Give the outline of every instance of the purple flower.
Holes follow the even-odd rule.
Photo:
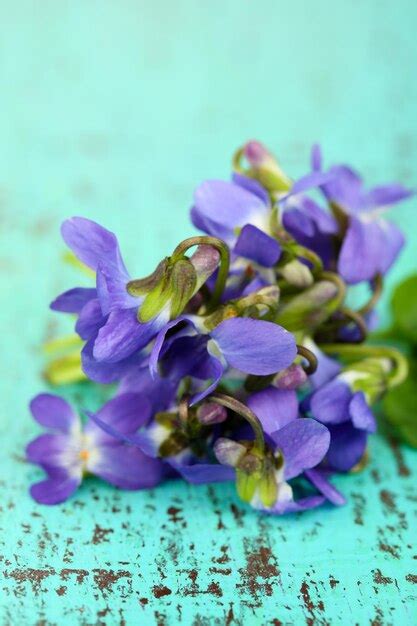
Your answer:
[[[130,368],[141,360],[137,353],[149,343],[172,316],[172,302],[175,295],[166,298],[162,294],[160,307],[156,297],[150,305],[145,294],[136,296],[131,295],[128,290],[130,278],[122,258],[116,236],[95,222],[79,217],[75,217],[64,222],[61,229],[64,240],[80,261],[96,272],[96,289],[88,289],[76,288],[62,294],[50,305],[53,310],[75,313],[78,315],[76,330],[86,344],[82,352],[83,369],[90,378],[98,382],[107,383],[118,380],[128,372]],[[196,275],[194,294],[216,268],[219,260],[219,253],[210,246],[201,245],[189,260]],[[148,321],[141,322],[139,319],[146,304]]]
[[[330,467],[338,471],[348,471],[360,461],[366,449],[368,434],[376,431],[376,424],[374,416],[367,402],[363,391],[352,391],[349,373],[341,374],[314,392],[309,400],[310,412],[315,418],[328,427],[331,435],[331,441],[327,457],[327,461]]]
[[[271,387],[250,396],[247,403],[249,407],[258,418],[267,437],[269,451],[265,457],[255,448],[248,448],[242,443],[235,442],[229,439],[219,439],[214,446],[215,453],[221,463],[230,465],[236,468],[238,485],[243,483],[243,497],[248,500],[253,507],[270,513],[279,514],[298,511],[318,506],[326,500],[323,495],[310,496],[295,501],[292,488],[288,481],[303,474],[307,470],[316,467],[326,455],[330,441],[330,435],[327,428],[312,418],[298,418],[298,403],[295,391],[281,390]],[[266,503],[272,492],[274,499],[272,503]]]
[[[232,181],[210,180],[203,182],[196,190],[194,196],[194,205],[191,211],[191,218],[194,225],[204,232],[222,239],[229,245],[236,255],[243,257],[264,267],[271,267],[277,263],[281,254],[281,248],[279,244],[271,235],[271,223],[272,213],[268,194],[265,190],[257,181],[234,173]]]
[[[39,465],[47,472],[48,478],[33,485],[30,491],[32,496],[37,502],[45,504],[56,504],[67,500],[79,486],[85,474],[93,474],[118,487],[125,489],[140,489],[153,487],[163,479],[163,463],[159,460],[149,458],[140,449],[119,442],[97,426],[93,419],[89,419],[84,425],[68,403],[60,397],[49,394],[40,394],[31,401],[30,408],[34,419],[51,432],[41,435],[28,444],[26,451],[27,459],[31,462]],[[128,393],[116,397],[105,404],[97,414],[104,423],[111,425],[127,435],[133,434],[150,419],[150,405],[146,398],[141,395]]]
[[[151,353],[150,362],[151,373],[157,374],[157,366],[160,359],[166,374],[175,378],[191,375],[199,380],[212,380],[211,384],[193,397],[193,403],[198,402],[214,390],[225,372],[232,367],[246,374],[267,375],[283,370],[293,362],[297,352],[294,336],[280,326],[271,322],[257,319],[235,317],[224,320],[209,332],[195,316],[176,320],[167,324],[157,337]],[[177,338],[171,336],[168,346],[164,346],[167,332],[183,321],[186,325]]]
[[[410,197],[414,192],[396,183],[376,187],[365,191],[363,181],[357,172],[345,165],[337,165],[330,168],[331,180],[322,185],[322,190],[327,199],[338,204],[350,216],[347,229],[340,252],[338,263],[338,271],[347,283],[352,284],[367,280],[371,280],[379,273],[383,275],[388,271],[397,257],[404,243],[403,235],[396,225],[380,217],[389,207]],[[321,171],[321,157],[320,150],[317,145],[313,153],[312,166],[315,171]]]

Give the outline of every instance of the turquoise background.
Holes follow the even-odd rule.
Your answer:
[[[35,505],[27,495],[28,485],[42,475],[23,461],[24,444],[40,431],[27,414],[28,398],[42,390],[40,343],[70,326],[48,310],[48,301],[77,280],[74,271],[61,263],[60,221],[74,214],[86,215],[117,232],[132,275],[143,276],[182,239],[193,233],[187,214],[194,187],[204,178],[228,176],[232,150],[251,137],[267,142],[293,177],[305,171],[311,143],[321,141],[327,163],[344,160],[358,166],[371,184],[393,179],[417,187],[417,83],[416,2],[409,0],[328,1],[156,0],[17,1],[0,3],[0,68],[1,364],[0,396],[1,460],[0,618],[5,625],[130,624],[158,625],[265,624],[417,624],[416,453],[373,436],[370,466],[361,474],[336,480],[349,499],[349,505],[283,518],[262,517],[237,501],[232,484],[197,488],[174,482],[145,493],[122,493],[94,480],[87,481],[74,498],[63,506],[48,508]],[[408,235],[408,245],[388,279],[388,287],[416,268],[417,219],[414,199],[391,213]],[[99,400],[82,392],[82,402],[93,408]],[[380,307],[383,320],[387,319],[386,298]]]

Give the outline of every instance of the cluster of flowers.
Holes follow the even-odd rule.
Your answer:
[[[98,384],[115,383],[115,396],[96,413],[85,411],[82,420],[66,401],[53,394],[40,394],[30,402],[34,419],[49,430],[27,445],[27,459],[45,469],[48,478],[30,487],[33,499],[45,504],[60,503],[72,495],[86,474],[93,474],[118,487],[128,489],[152,488],[163,480],[181,477],[192,484],[235,480],[239,497],[261,511],[279,514],[316,507],[327,501],[340,506],[345,498],[329,481],[334,473],[351,471],[365,463],[368,435],[377,428],[370,406],[389,388],[404,380],[407,364],[395,349],[364,344],[368,327],[374,324],[374,308],[382,287],[382,277],[392,265],[404,242],[401,232],[381,216],[381,210],[410,196],[410,191],[395,183],[365,191],[359,174],[343,164],[323,170],[319,147],[313,147],[310,172],[294,182],[286,176],[268,149],[252,140],[235,153],[231,181],[207,180],[196,189],[191,214],[192,223],[205,234],[185,240],[146,278],[132,279],[125,267],[115,235],[96,223],[79,216],[62,223],[62,238],[81,263],[94,271],[96,282],[91,288],[76,287],[56,297],[50,308],[76,316],[75,329],[82,341],[81,362],[86,377]],[[362,282],[370,285],[371,297],[358,311],[345,306],[347,286]]]

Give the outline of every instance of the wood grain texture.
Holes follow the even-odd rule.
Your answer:
[[[143,276],[183,238],[193,233],[187,214],[194,186],[204,178],[227,176],[232,149],[251,136],[266,140],[281,157],[283,164],[295,177],[306,168],[310,143],[320,138],[329,161],[345,159],[367,173],[371,184],[395,178],[415,187],[417,154],[415,2],[378,0],[358,2],[300,1],[221,2],[108,0],[39,2],[0,2],[0,161],[1,397],[0,623],[6,625],[218,625],[417,624],[417,453],[376,436],[371,441],[371,465],[361,474],[336,480],[347,496],[350,504],[277,519],[258,515],[238,501],[232,485],[193,487],[177,482],[143,493],[121,492],[91,478],[67,504],[49,509],[32,503],[27,492],[30,483],[40,478],[41,472],[23,462],[24,444],[40,430],[30,419],[26,405],[31,396],[46,388],[40,377],[42,341],[70,328],[69,322],[48,311],[47,305],[57,292],[74,285],[79,276],[60,262],[59,222],[76,213],[98,220],[117,233],[133,276]],[[398,278],[416,269],[417,217],[413,200],[392,215],[406,229],[410,243],[388,280],[388,290]],[[94,409],[101,399],[81,387],[65,391],[81,406]],[[381,308],[382,320],[387,318],[386,297]]]

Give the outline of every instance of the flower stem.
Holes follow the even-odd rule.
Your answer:
[[[382,358],[386,358],[393,362],[394,368],[393,372],[389,376],[389,388],[395,387],[403,382],[407,378],[408,372],[408,362],[405,356],[398,350],[394,348],[386,346],[359,345],[357,344],[320,344],[320,349],[324,352],[330,354],[337,354],[341,357],[345,357],[349,359],[357,359],[369,357]]]
[[[254,432],[256,443],[261,452],[265,450],[265,442],[262,425],[258,417],[245,405],[233,397],[220,393],[216,393],[209,396],[208,401],[210,401],[218,404],[233,411],[245,419],[251,426]]]
[[[216,282],[208,308],[208,311],[212,311],[219,303],[226,284],[229,270],[230,258],[229,248],[226,243],[216,237],[206,236],[195,236],[187,239],[181,242],[175,249],[170,259],[174,262],[183,256],[187,250],[195,246],[206,245],[213,247],[220,253],[220,264]]]
[[[317,369],[318,365],[318,361],[316,357],[313,352],[301,345],[297,344],[297,353],[301,356],[308,361],[308,365],[303,368],[306,374],[309,375],[313,374]]]
[[[301,245],[297,244],[294,248],[294,251],[297,256],[311,263],[313,267],[312,266],[312,270],[313,274],[320,274],[323,270],[323,265],[322,261],[319,256],[309,249]]]
[[[363,316],[372,310],[375,306],[379,300],[382,293],[383,285],[383,279],[382,275],[378,273],[375,277],[373,284],[373,291],[371,296],[367,303],[362,306],[358,311],[359,314]]]

